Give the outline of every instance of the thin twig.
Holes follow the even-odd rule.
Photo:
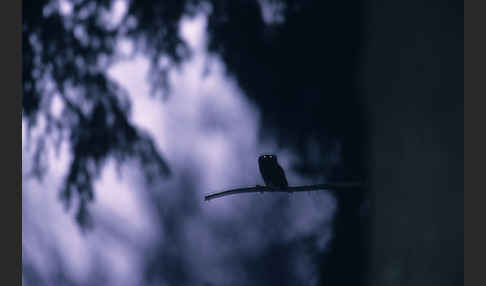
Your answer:
[[[357,188],[362,187],[363,184],[360,182],[342,182],[340,183],[331,183],[321,184],[302,186],[297,186],[282,188],[277,189],[258,185],[254,187],[250,187],[233,189],[207,195],[203,198],[207,201],[229,195],[244,193],[261,192],[286,192],[290,193],[295,192],[309,191],[326,190],[337,190]]]

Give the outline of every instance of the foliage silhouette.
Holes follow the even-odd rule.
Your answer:
[[[130,104],[124,91],[105,74],[106,68],[117,58],[116,49],[117,40],[124,37],[135,41],[136,47],[151,57],[151,76],[153,87],[167,92],[167,71],[191,55],[177,31],[183,16],[190,16],[201,10],[209,11],[208,31],[209,39],[208,50],[220,56],[247,95],[257,102],[263,113],[263,137],[278,138],[280,143],[294,148],[304,159],[295,167],[304,174],[360,177],[362,173],[360,147],[364,127],[353,78],[360,44],[360,27],[359,1],[351,5],[337,1],[333,3],[318,1],[264,1],[268,7],[281,7],[273,13],[279,13],[283,21],[272,23],[265,22],[262,5],[255,1],[129,1],[126,14],[118,23],[111,23],[109,11],[116,1],[87,0],[64,2],[71,4],[71,12],[63,13],[56,1],[26,1],[23,7],[23,88],[22,112],[30,127],[43,115],[47,123],[46,134],[66,132],[74,157],[63,195],[68,201],[75,189],[86,201],[92,197],[91,182],[95,178],[100,164],[111,154],[121,161],[128,156],[137,156],[150,165],[148,169],[165,175],[168,168],[150,138],[129,121]],[[51,113],[53,97],[59,97],[64,103],[62,115],[57,117]],[[341,149],[342,161],[333,160],[323,153],[332,154]],[[310,146],[314,141],[322,156],[317,156]]]

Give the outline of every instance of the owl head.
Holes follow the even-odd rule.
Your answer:
[[[269,162],[267,161],[275,161],[277,160],[277,156],[272,154],[264,154],[259,157],[259,162],[265,161]]]

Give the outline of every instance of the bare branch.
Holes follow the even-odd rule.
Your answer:
[[[244,193],[261,192],[259,193],[268,192],[286,192],[290,193],[295,192],[311,191],[324,190],[340,190],[358,188],[363,186],[363,182],[339,182],[337,183],[331,183],[321,184],[302,186],[296,186],[276,189],[274,188],[263,186],[258,185],[254,187],[250,187],[233,189],[207,195],[203,198],[207,201],[229,195]]]

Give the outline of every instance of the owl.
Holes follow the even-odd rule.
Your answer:
[[[266,186],[273,188],[277,188],[288,187],[288,183],[284,171],[277,161],[277,157],[274,155],[261,155],[258,160],[259,169]]]

